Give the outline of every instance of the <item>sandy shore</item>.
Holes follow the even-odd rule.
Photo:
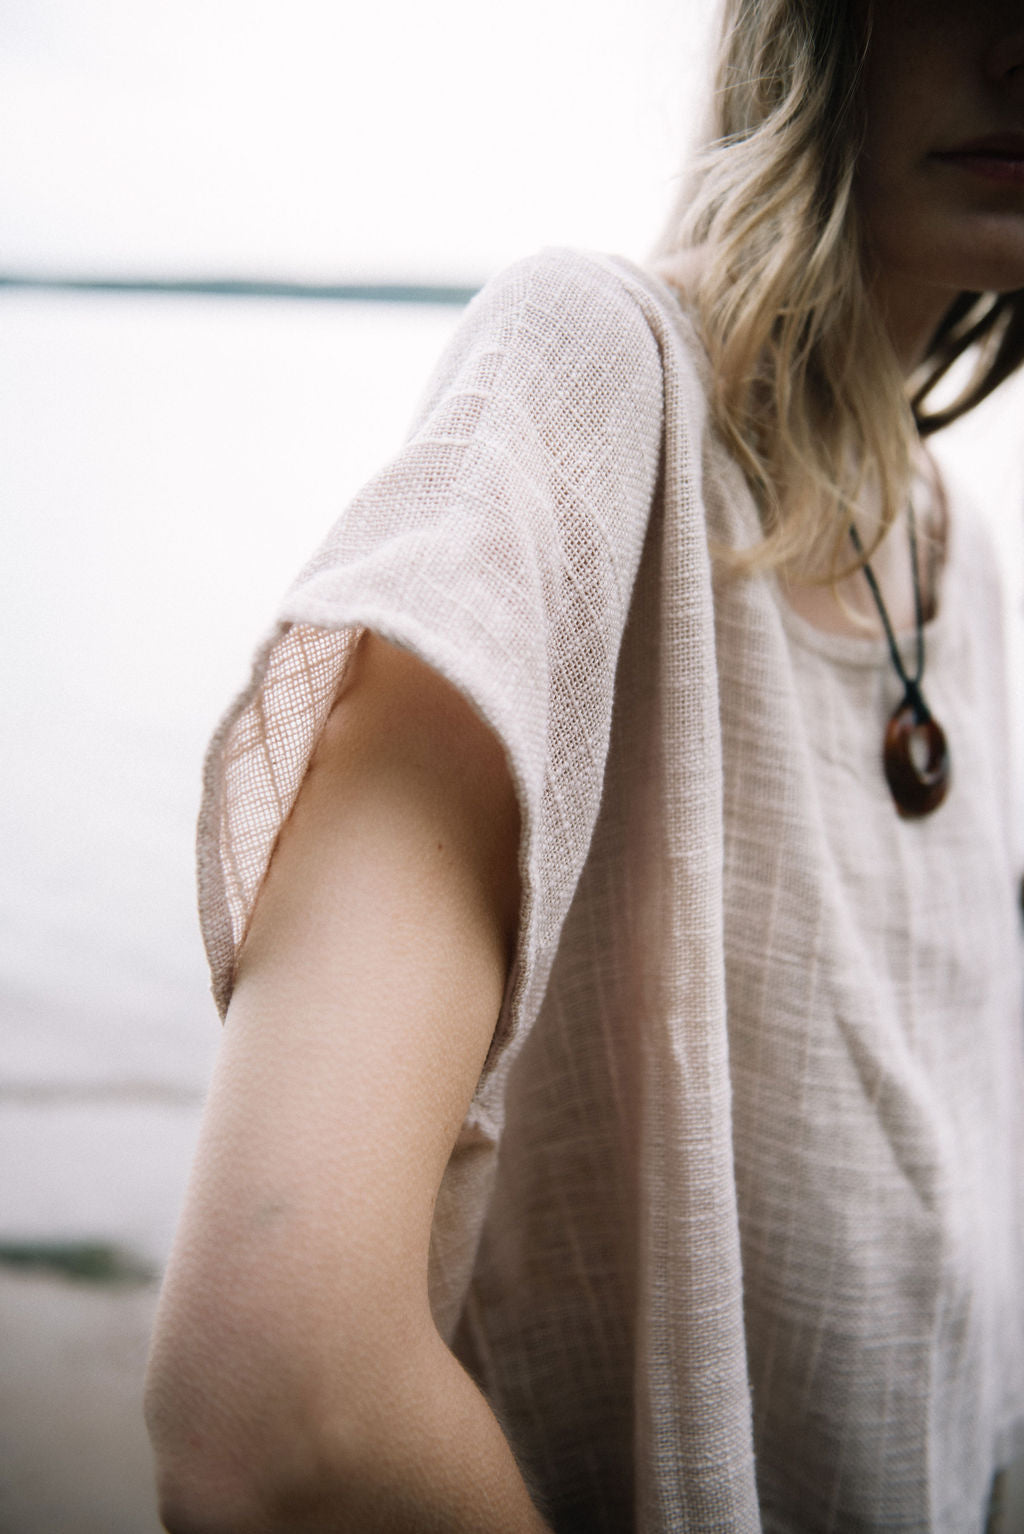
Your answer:
[[[39,1101],[6,1099],[0,1108],[0,1534],[158,1534],[148,1441],[141,1416],[143,1373],[157,1294],[198,1126],[199,1101],[112,1092],[91,1101],[52,1095]],[[11,1265],[33,1254],[49,1267]]]
[[[159,1534],[148,1444],[141,1415],[143,1369],[157,1292],[155,1284],[110,1287],[0,1270],[0,1334],[3,1338],[0,1379],[0,1530],[4,1534]]]

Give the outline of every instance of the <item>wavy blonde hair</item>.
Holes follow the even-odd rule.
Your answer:
[[[745,569],[783,568],[795,575],[835,578],[860,562],[849,557],[848,529],[870,489],[879,508],[878,524],[867,529],[867,558],[906,504],[915,442],[973,408],[1024,360],[1024,294],[962,294],[945,315],[909,388],[868,292],[854,189],[862,129],[861,75],[870,27],[869,3],[864,0],[726,0],[709,130],[657,252],[663,258],[698,249],[702,255],[688,297],[712,364],[712,417],[748,478],[760,510],[764,539],[735,559]],[[931,389],[967,351],[975,354],[969,377],[954,400],[929,414]]]

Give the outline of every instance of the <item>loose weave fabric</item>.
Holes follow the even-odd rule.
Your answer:
[[[773,580],[737,580],[712,569],[707,539],[738,545],[757,536],[750,495],[707,422],[705,361],[673,292],[626,261],[554,250],[508,269],[471,304],[402,453],[356,498],[292,588],[245,690],[211,744],[200,828],[201,910],[219,1008],[227,1007],[238,949],[279,829],[360,634],[369,628],[422,657],[463,692],[504,743],[521,803],[523,900],[517,953],[493,1046],[438,1197],[431,1254],[431,1298],[440,1329],[485,1388],[554,1527],[565,1534],[897,1529],[962,1534],[981,1529],[992,1472],[1010,1455],[1024,1410],[1021,965],[1013,902],[997,583],[978,532],[957,518],[930,648],[927,693],[949,736],[957,775],[947,806],[924,823],[899,822],[880,773],[880,739],[895,700],[885,646],[819,634],[789,611]]]

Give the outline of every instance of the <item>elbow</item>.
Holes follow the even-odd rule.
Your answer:
[[[242,1486],[230,1487],[221,1476],[209,1471],[214,1467],[202,1467],[186,1460],[173,1462],[163,1461],[156,1455],[156,1488],[158,1513],[162,1527],[170,1534],[242,1534],[243,1530],[254,1531],[262,1526],[258,1512],[254,1509]]]
[[[314,1526],[318,1527],[326,1507],[340,1520],[330,1526],[344,1531],[343,1501],[337,1477],[329,1496],[323,1478],[287,1476],[271,1457],[256,1464],[242,1464],[234,1454],[222,1448],[196,1449],[191,1452],[168,1454],[156,1450],[156,1492],[160,1522],[168,1534],[271,1534]]]
[[[331,1528],[342,1534],[352,1526],[345,1515],[351,1487],[342,1435],[328,1434],[322,1424],[275,1412],[268,1401],[261,1412],[233,1411],[231,1401],[198,1402],[166,1390],[166,1382],[151,1379],[147,1384],[145,1416],[154,1456],[157,1501],[160,1521],[169,1534],[276,1534],[280,1531],[319,1527],[329,1511]]]
[[[408,1389],[411,1328],[404,1328],[402,1351],[379,1342],[379,1330],[364,1319],[360,1325],[302,1327],[284,1304],[258,1306],[235,1291],[233,1313],[226,1315],[220,1297],[184,1295],[169,1282],[155,1328],[145,1386],[144,1414],[153,1452],[159,1515],[168,1534],[270,1534],[328,1528],[335,1534],[365,1534],[369,1526],[361,1516],[367,1480],[375,1475],[379,1449],[388,1443],[397,1406]]]
[[[216,1439],[190,1427],[175,1408],[157,1388],[147,1387],[145,1418],[153,1453],[158,1513],[162,1525],[169,1534],[252,1534],[266,1522],[258,1507],[259,1492],[244,1464],[220,1434]]]
[[[293,1473],[267,1459],[257,1465],[241,1467],[233,1457],[207,1454],[161,1460],[158,1454],[156,1478],[158,1514],[166,1534],[292,1534],[296,1531],[328,1528],[340,1534],[356,1534],[360,1524],[351,1517],[352,1478],[343,1474],[338,1462],[331,1465],[329,1474],[322,1462],[316,1473]]]
[[[162,1476],[158,1469],[157,1484],[157,1505],[161,1526],[170,1534],[242,1534],[243,1530],[254,1531],[262,1526],[238,1505],[229,1507],[207,1496],[206,1489],[191,1480]]]

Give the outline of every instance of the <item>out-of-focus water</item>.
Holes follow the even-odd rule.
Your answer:
[[[416,307],[6,294],[0,297],[0,500],[3,508],[4,650],[0,894],[0,1236],[93,1236],[126,1242],[158,1262],[167,1248],[218,1033],[193,907],[193,831],[203,750],[218,716],[245,678],[251,653],[291,576],[352,491],[396,446],[457,313]]]
[[[209,731],[246,674],[249,656],[291,575],[359,482],[397,446],[432,361],[458,316],[442,309],[5,294],[0,304],[0,497],[3,503],[5,654],[0,926],[3,1026],[0,1042],[0,1080],[6,1084],[153,1082],[195,1091],[205,1079],[214,1032],[193,912],[192,835],[202,754]]]

